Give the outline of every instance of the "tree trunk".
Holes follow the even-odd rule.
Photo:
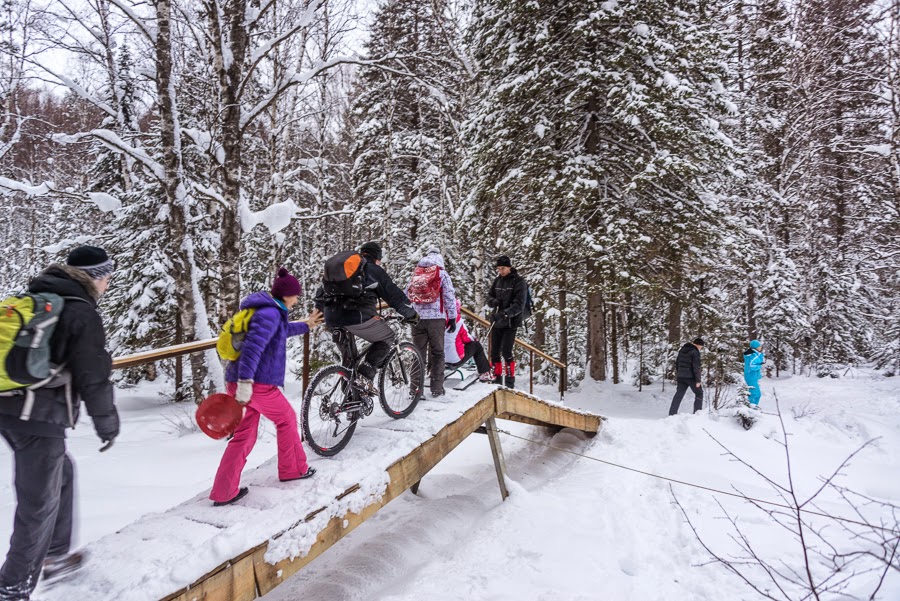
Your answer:
[[[590,377],[595,380],[603,381],[607,380],[607,365],[608,359],[607,352],[605,306],[604,298],[601,288],[601,278],[598,267],[592,261],[588,268],[589,289],[587,310],[588,314],[588,326],[590,338],[589,354],[588,359],[590,363]]]
[[[756,321],[756,293],[755,286],[750,282],[747,287],[747,306],[746,304],[747,314],[748,338],[750,340],[756,339],[758,336]]]
[[[184,355],[180,355],[175,358],[174,372],[175,386],[175,394],[174,401],[179,402],[185,400],[184,395],[185,390],[184,385]],[[184,333],[180,314],[180,310],[176,309],[175,338],[175,344],[178,345],[184,343]]]
[[[559,292],[559,309],[560,313],[559,322],[559,344],[560,360],[564,365],[568,365],[569,358],[568,339],[568,323],[567,300],[567,293],[565,289],[566,283],[565,275],[562,276],[561,288]]]
[[[672,293],[669,299],[669,303],[667,321],[667,341],[671,347],[676,345],[682,341],[681,321],[684,306],[681,289],[682,281],[680,274],[674,276]]]
[[[156,44],[156,85],[158,98],[160,135],[162,146],[162,160],[165,173],[164,189],[169,207],[170,241],[172,265],[172,276],[175,282],[175,295],[178,306],[179,327],[184,336],[195,339],[197,326],[196,300],[194,295],[195,273],[191,255],[192,247],[189,228],[190,217],[182,175],[181,147],[176,125],[176,107],[172,80],[171,7],[171,0],[158,0],[156,6],[157,39]],[[197,403],[202,397],[202,387],[205,377],[204,361],[202,354],[191,354],[191,362],[194,399]]]
[[[248,41],[245,23],[246,13],[246,0],[227,0],[221,13],[225,23],[220,22],[216,4],[212,4],[208,13],[214,50],[214,63],[218,75],[221,105],[222,148],[224,157],[221,173],[222,195],[225,201],[220,230],[221,241],[219,258],[221,267],[220,298],[218,321],[223,324],[239,307],[241,275],[240,266],[242,235],[240,222],[238,217],[241,199],[242,138],[240,85],[243,78]]]
[[[539,349],[546,351],[546,328],[544,316],[542,312],[536,312],[534,315],[534,331],[532,341],[533,345]],[[543,362],[540,357],[536,357],[534,368],[536,373],[540,372],[543,365]]]
[[[618,309],[617,305],[611,305],[610,315],[611,321],[611,338],[610,342],[611,346],[612,375],[613,383],[616,384],[620,383],[619,360],[619,355],[618,348],[619,344],[618,329]]]

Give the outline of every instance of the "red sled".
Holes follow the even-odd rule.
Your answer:
[[[216,440],[224,438],[233,434],[243,417],[243,409],[233,396],[223,393],[217,393],[211,395],[202,401],[196,410],[196,421],[201,430],[208,436]]]

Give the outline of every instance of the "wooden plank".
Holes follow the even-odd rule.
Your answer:
[[[300,558],[284,560],[273,565],[265,562],[265,555],[268,545],[264,545],[254,553],[253,562],[257,587],[260,596],[267,594],[273,589],[328,550],[344,536],[377,512],[389,499],[369,505],[358,514],[351,512],[342,517],[335,517],[331,519],[323,530],[319,532],[315,543],[307,554]]]
[[[530,418],[517,415],[509,413],[501,413],[496,416],[498,420],[499,419],[536,426],[548,426],[547,422],[544,422]]]
[[[497,398],[498,415],[508,414],[536,421],[544,424],[577,429],[590,433],[598,432],[602,423],[602,418],[598,415],[572,411],[562,406],[552,404],[509,390],[500,389],[496,392]]]
[[[187,354],[204,351],[215,348],[218,339],[210,339],[208,340],[198,341],[176,345],[159,349],[128,355],[114,359],[113,364],[113,369],[121,369],[154,362]]]
[[[122,369],[172,358],[183,355],[206,351],[215,348],[217,343],[218,337],[206,340],[190,342],[119,357],[113,360],[113,369]],[[304,356],[308,358],[308,335],[306,335],[307,342],[304,345]]]
[[[495,411],[495,394],[491,394],[464,413],[461,417],[444,427],[433,437],[393,464],[387,469],[390,481],[383,496],[366,507],[359,514],[350,512],[340,517],[332,518],[318,536],[310,551],[303,557],[283,560],[274,565],[267,564],[264,558],[267,545],[258,549],[254,554],[254,566],[257,586],[261,595],[266,594],[279,584],[326,551],[344,536],[392,500],[419,481],[445,456],[491,416]]]
[[[190,601],[194,599],[200,599],[213,598],[202,596],[204,589],[204,583],[216,580],[218,589],[209,589],[214,590],[221,589],[224,583],[228,582],[228,578],[235,579],[237,583],[232,589],[245,592],[251,588],[255,591],[255,578],[252,567],[252,555],[258,547],[244,552],[233,559],[223,563],[205,574],[187,587],[165,597],[160,601]],[[249,597],[235,597],[235,599],[244,599],[251,600],[256,598],[254,595]],[[249,581],[245,570],[249,567]],[[222,576],[230,571],[230,576]],[[231,599],[231,597],[220,597],[224,599]],[[236,572],[234,570],[235,566],[239,566]]]
[[[224,569],[198,582],[197,586],[192,586],[173,599],[173,601],[252,601],[257,598],[256,591],[256,583],[253,560],[253,556],[245,554],[241,560],[230,564]]]

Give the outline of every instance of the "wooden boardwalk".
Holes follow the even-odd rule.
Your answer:
[[[271,543],[295,529],[302,528],[327,508],[323,507],[299,517],[295,524],[263,543],[244,552],[206,574],[198,576],[194,583],[165,597],[162,601],[250,601],[266,594],[327,550],[343,537],[403,492],[415,486],[435,465],[471,434],[498,418],[535,425],[577,429],[592,434],[599,431],[602,421],[601,416],[569,409],[514,390],[496,389],[415,449],[390,465],[388,469],[389,483],[383,495],[357,512],[349,511],[345,515],[333,517],[318,533],[316,541],[304,556],[270,564],[264,559]],[[337,499],[353,494],[360,486],[348,487]],[[494,460],[501,474],[502,456],[495,453]],[[497,436],[493,432],[492,450]]]

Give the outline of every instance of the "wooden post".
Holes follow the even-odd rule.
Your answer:
[[[509,494],[505,481],[506,471],[505,459],[504,459],[494,416],[491,416],[485,423],[500,488],[502,499],[505,501]]]
[[[559,376],[560,384],[560,401],[563,402],[564,400],[565,391],[567,387],[567,367],[560,367],[560,378]]]
[[[534,371],[534,352],[529,350],[530,356],[530,362],[529,385],[529,393],[533,395],[534,393],[533,389],[534,385],[533,373]]]
[[[302,379],[302,394],[305,396],[309,383],[310,375],[310,335],[308,333],[303,336],[303,356]]]

